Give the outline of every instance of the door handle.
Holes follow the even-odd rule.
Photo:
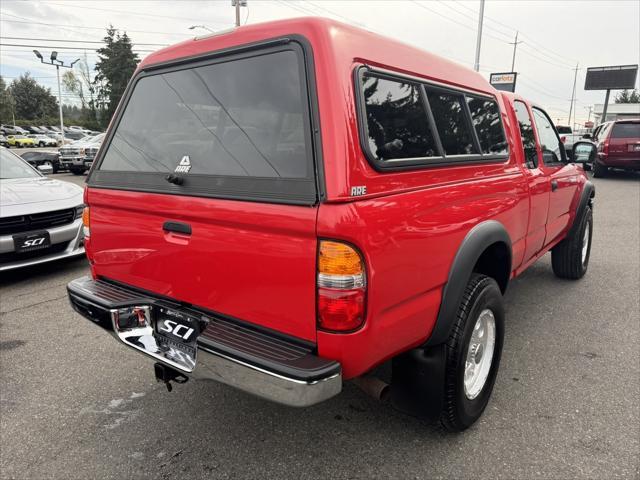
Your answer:
[[[558,189],[558,184],[557,180],[552,180],[551,183],[551,188],[552,192]]]
[[[191,235],[192,231],[191,226],[186,223],[170,221],[166,221],[163,225],[163,230],[167,232],[172,232],[179,233],[187,235]]]

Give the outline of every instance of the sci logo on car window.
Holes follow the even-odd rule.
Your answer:
[[[190,158],[188,155],[184,155],[186,156],[183,156],[179,164],[175,169],[174,172],[177,173],[187,173],[189,172],[191,168]]]

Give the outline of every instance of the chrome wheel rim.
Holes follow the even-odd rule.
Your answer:
[[[483,389],[489,375],[491,368],[495,346],[496,331],[495,317],[491,309],[484,309],[477,318],[468,347],[466,358],[464,374],[464,390],[466,397],[470,400],[475,399]]]
[[[588,250],[589,244],[589,229],[590,225],[589,222],[587,222],[584,233],[582,243],[582,249],[581,254],[582,264],[584,265],[586,261],[587,257]]]

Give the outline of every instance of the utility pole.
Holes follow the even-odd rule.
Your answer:
[[[588,117],[587,121],[590,121],[590,118],[592,113],[593,107],[591,106],[587,107],[583,107],[585,108],[588,108],[589,112],[588,110]]]
[[[577,63],[575,68],[574,71],[574,79],[572,91],[571,101],[569,115],[569,126],[572,126],[571,119],[571,118],[573,111],[575,93],[577,77],[577,72],[579,68],[579,63]]]
[[[475,71],[479,71],[481,44],[483,22],[484,8],[485,0],[480,0],[480,5],[478,23],[478,27],[476,48],[474,68]]]
[[[231,5],[236,8],[235,9],[235,27],[239,27],[241,22],[240,19],[240,7],[247,7],[247,0],[231,0]]]
[[[65,65],[63,61],[57,59],[57,51],[52,51],[50,57],[50,62],[45,62],[41,53],[37,50],[32,50],[36,56],[43,64],[55,66],[57,72],[58,94],[59,111],[59,115],[61,134],[62,145],[64,145],[64,126],[63,119],[62,100],[60,78],[59,69],[60,67],[72,69],[75,63],[76,63],[80,60],[79,58],[75,60],[68,65]]]
[[[511,72],[514,72],[515,66],[515,62],[517,45],[521,43],[523,43],[523,41],[518,41],[518,36],[519,32],[517,31],[516,33],[514,42],[508,42],[514,46],[513,49],[513,55],[512,59]]]

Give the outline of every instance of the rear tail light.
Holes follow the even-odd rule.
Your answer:
[[[83,230],[84,237],[87,238],[90,236],[90,211],[89,207],[85,207],[82,214]]]
[[[353,246],[340,242],[322,240],[319,246],[317,287],[318,309],[318,327],[324,330],[339,332],[345,332],[352,331],[362,326],[365,319],[366,295],[366,273],[363,260],[360,254]]]
[[[609,153],[609,138],[606,138],[603,143],[603,148],[602,152],[606,157]]]
[[[566,143],[566,138],[568,137],[564,136],[561,136],[560,139],[563,144]]]

